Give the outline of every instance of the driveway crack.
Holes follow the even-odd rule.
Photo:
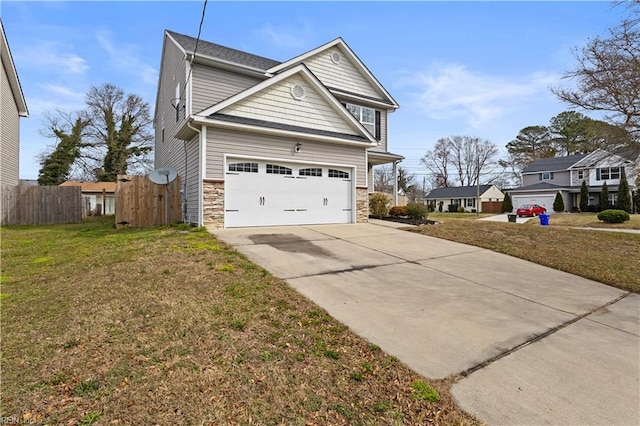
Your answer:
[[[594,308],[565,322],[542,333],[522,343],[517,345],[512,348],[486,360],[455,375],[454,382],[458,381],[469,376],[471,374],[486,367],[495,362],[530,345],[547,337],[557,332],[578,321],[587,317],[600,310],[620,301],[630,295],[633,292],[628,292],[604,304]]]

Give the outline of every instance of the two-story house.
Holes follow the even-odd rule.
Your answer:
[[[178,170],[183,182],[183,215],[187,222],[221,228],[226,227],[366,222],[368,218],[368,198],[373,189],[373,169],[375,165],[390,163],[395,167],[403,157],[388,152],[388,115],[400,106],[343,40],[339,38],[284,62],[273,60],[165,30],[155,111],[155,167],[173,166]]]
[[[609,192],[609,201],[613,206],[617,201],[619,184],[623,168],[631,190],[635,190],[635,180],[640,170],[640,156],[638,152],[620,152],[612,153],[602,150],[597,150],[588,154],[577,154],[563,157],[539,159],[534,161],[522,171],[522,187],[509,191],[514,209],[524,204],[538,204],[546,208],[549,213],[553,212],[553,203],[558,192],[562,195],[566,211],[578,209],[580,202],[579,198],[582,182],[586,182],[589,193],[588,205],[597,206],[601,203],[599,199],[602,186],[606,181]]]
[[[28,117],[28,110],[6,36],[1,18],[0,20],[0,57],[1,61],[0,112],[0,184],[15,186],[19,184],[19,153],[20,117]]]

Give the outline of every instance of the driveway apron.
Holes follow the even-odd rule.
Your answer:
[[[249,258],[289,284],[357,333],[428,378],[441,379],[454,375],[458,378],[451,391],[462,408],[490,424],[640,424],[640,297],[596,282],[487,250],[373,224],[351,224],[232,229],[212,231],[219,239],[232,245]]]

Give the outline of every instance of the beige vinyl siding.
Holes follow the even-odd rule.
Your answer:
[[[305,65],[312,71],[325,86],[339,89],[381,99],[385,99],[385,95],[378,90],[373,86],[369,82],[342,51],[339,48],[335,47],[330,49],[320,52],[304,61]],[[343,59],[336,65],[331,59],[331,55],[335,52],[339,53]]]
[[[504,195],[497,187],[493,186],[492,185],[485,193],[481,194],[481,201],[501,201],[504,199]]]
[[[388,147],[387,139],[388,129],[387,125],[388,121],[388,112],[383,109],[380,113],[380,142],[379,146],[374,149],[383,152],[388,152],[387,145]]]
[[[192,73],[192,91],[193,95],[192,104],[192,113],[197,113],[252,86],[261,81],[258,79],[214,68],[199,64],[193,64]]]
[[[250,96],[246,99],[221,110],[221,113],[248,118],[252,118],[292,125],[347,134],[358,134],[357,130],[342,115],[303,78],[297,77],[291,77]],[[299,100],[293,98],[291,90],[294,85],[301,85],[305,91],[304,98]]]
[[[161,68],[159,96],[155,118],[155,168],[166,167],[176,167],[184,185],[186,177],[187,190],[186,195],[187,205],[186,220],[197,224],[199,220],[200,178],[199,135],[189,141],[182,141],[174,137],[177,130],[184,121],[184,109],[180,108],[180,116],[177,122],[175,110],[171,104],[175,97],[176,84],[180,83],[181,107],[185,102],[186,61],[183,53],[170,39],[166,39]],[[164,142],[162,138],[162,124],[164,120]]]
[[[155,168],[170,166],[178,168],[184,161],[184,155],[183,142],[174,137],[177,130],[184,121],[184,111],[182,107],[184,103],[184,85],[186,77],[186,64],[184,55],[169,37],[165,41],[165,47],[161,67],[160,86],[158,94],[159,97],[155,114]],[[176,86],[179,82],[181,87],[180,91],[182,98],[179,120],[176,122],[176,112],[172,104],[175,98]],[[164,124],[164,140],[162,134],[163,122]]]
[[[0,129],[0,183],[7,185],[19,185],[19,131],[20,119],[17,105],[6,73],[5,64],[2,64],[2,72],[0,94],[1,99]]]
[[[241,133],[228,130],[208,127],[207,132],[207,154],[206,159],[207,177],[213,179],[224,179],[223,163],[225,155],[240,157],[260,157],[278,159],[297,162],[310,162],[346,165],[356,167],[356,185],[364,187],[367,185],[365,148],[312,141],[307,141],[302,138],[289,138],[253,133]],[[302,142],[302,150],[298,153],[294,153],[294,147],[297,142]]]

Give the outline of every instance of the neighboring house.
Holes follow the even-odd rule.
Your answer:
[[[580,202],[579,197],[582,181],[586,182],[589,192],[588,206],[599,206],[600,202],[599,196],[604,182],[606,182],[609,192],[609,201],[612,205],[616,204],[618,196],[618,187],[623,167],[631,190],[635,190],[635,179],[640,170],[640,158],[638,152],[620,152],[612,153],[602,150],[598,150],[588,154],[579,154],[562,157],[541,159],[534,161],[522,171],[522,187],[509,191],[514,209],[524,204],[538,204],[546,208],[549,213],[553,212],[553,203],[558,192],[562,195],[566,212],[578,209]]]
[[[116,182],[90,182],[69,180],[59,185],[62,186],[77,186],[81,187],[83,203],[83,216],[98,215],[111,215],[115,214],[115,200]]]
[[[155,167],[172,166],[179,170],[184,188],[183,217],[188,222],[220,228],[250,226],[366,222],[368,218],[368,197],[373,191],[373,166],[390,163],[395,167],[404,157],[388,152],[387,117],[400,106],[340,37],[283,63],[165,30],[155,111]]]
[[[463,207],[465,211],[469,212],[476,211],[478,191],[480,195],[480,208],[477,212],[483,212],[500,213],[502,202],[504,198],[503,192],[494,185],[480,185],[479,188],[475,186],[449,187],[432,189],[425,197],[425,201],[437,211],[456,211],[459,206]]]
[[[15,186],[19,184],[19,149],[20,127],[20,117],[29,117],[28,110],[6,36],[1,18],[0,21],[0,58],[2,67],[0,87],[0,184],[11,185]]]

